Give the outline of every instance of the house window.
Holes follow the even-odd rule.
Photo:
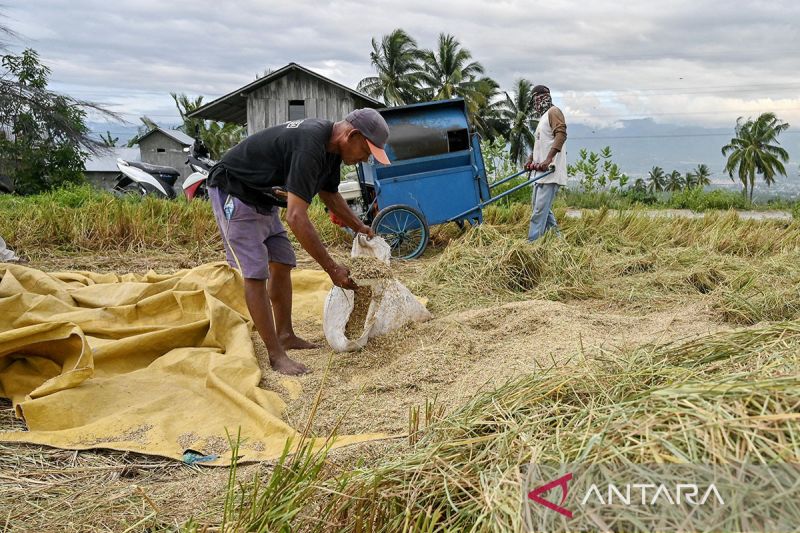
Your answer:
[[[305,105],[304,100],[289,100],[288,117],[288,121],[300,120],[306,118]]]
[[[166,151],[166,149],[162,148],[157,148],[157,153],[165,153]]]

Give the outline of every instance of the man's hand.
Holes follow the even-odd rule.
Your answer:
[[[538,163],[537,163],[533,161],[529,158],[528,162],[525,163],[524,169],[529,171],[538,170]]]
[[[553,163],[553,158],[549,158],[544,161],[538,164],[536,170],[542,171],[544,172],[548,171],[550,167]]]
[[[350,278],[350,270],[340,264],[336,264],[327,271],[331,280],[336,286],[347,289],[354,290],[358,288],[357,284]]]
[[[376,235],[372,228],[369,226],[365,224],[360,224],[362,225],[358,228],[356,230],[357,233],[361,233],[367,235],[368,239],[371,239],[376,236]]]

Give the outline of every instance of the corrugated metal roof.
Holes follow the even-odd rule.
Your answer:
[[[140,151],[138,147],[133,148],[123,147],[111,148],[109,152],[90,156],[85,162],[85,170],[88,172],[111,172],[119,170],[116,164],[117,157],[129,161],[141,161]]]
[[[357,91],[292,62],[284,67],[269,74],[247,85],[204,105],[187,115],[191,118],[199,118],[227,122],[232,122],[244,125],[247,121],[247,96],[252,92],[284,76],[294,69],[317,78],[324,82],[350,93],[371,107],[384,107],[383,103]]]
[[[195,141],[192,137],[186,134],[179,130],[160,128],[162,127],[157,127],[151,130],[140,138],[139,142],[157,131],[171,138],[177,142],[185,146],[190,146]]]

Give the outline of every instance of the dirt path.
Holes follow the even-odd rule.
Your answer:
[[[793,217],[791,212],[774,210],[768,211],[750,211],[738,210],[737,215],[744,220],[768,220],[791,221]],[[655,209],[651,210],[636,211],[652,218],[661,217],[677,217],[699,219],[705,216],[705,212],[698,212],[687,209]],[[570,218],[581,218],[583,211],[595,212],[599,210],[585,210],[570,208],[566,210],[566,216]],[[612,213],[617,213],[619,210],[608,210]]]

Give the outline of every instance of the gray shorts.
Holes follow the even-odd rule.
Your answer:
[[[208,191],[214,215],[223,238],[228,263],[241,271],[244,278],[257,279],[269,279],[269,262],[281,263],[292,267],[296,266],[296,257],[285,229],[280,219],[277,206],[273,208],[270,214],[261,214],[252,207],[216,187],[210,187]]]

